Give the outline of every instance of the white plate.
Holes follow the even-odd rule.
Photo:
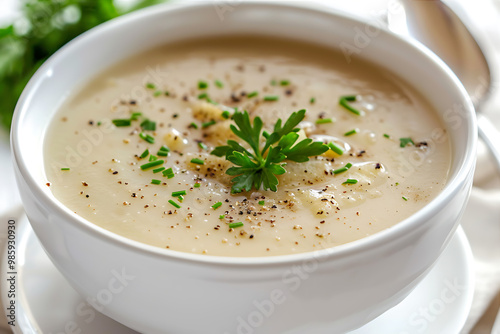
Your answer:
[[[16,222],[17,284],[16,316],[17,324],[13,328],[14,333],[33,333],[56,334],[69,333],[92,334],[96,333],[119,334],[136,334],[138,333],[95,311],[69,284],[53,265],[41,247],[25,215]],[[447,248],[429,274],[403,302],[363,327],[350,333],[355,334],[389,333],[394,334],[431,333],[458,333],[464,324],[470,309],[473,293],[472,255],[469,244],[463,231],[460,226]],[[2,261],[2,278],[1,282],[2,300],[5,306],[10,301],[7,295],[6,277],[10,271],[5,261]]]

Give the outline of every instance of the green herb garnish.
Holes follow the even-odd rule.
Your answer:
[[[181,206],[179,204],[172,200],[167,201],[172,205],[177,208],[181,208]]]
[[[187,127],[191,128],[198,129],[198,125],[195,123],[193,122]]]
[[[200,159],[196,158],[194,158],[189,162],[200,165],[204,165],[204,161]]]
[[[148,142],[149,143],[153,144],[155,142],[155,138],[152,136],[143,132],[142,132],[140,133],[139,134],[140,138],[141,138]]]
[[[252,98],[257,96],[258,95],[258,91],[253,91],[247,94],[247,98]]]
[[[172,168],[169,168],[163,171],[162,172],[163,176],[168,177],[168,179],[170,179],[174,177],[176,175],[173,172]]]
[[[406,201],[408,201],[408,198],[404,196],[402,196],[402,199]]]
[[[216,121],[214,120],[213,120],[206,122],[202,123],[202,128],[206,128],[212,125],[216,124]]]
[[[348,163],[344,166],[339,168],[332,171],[335,175],[346,171],[353,166],[352,165],[351,163]]]
[[[224,215],[220,215],[219,218],[221,220],[225,219],[226,216]]]
[[[115,119],[111,121],[115,126],[119,127],[123,127],[130,126],[131,124],[131,119]]]
[[[198,141],[198,145],[201,149],[205,150],[209,150],[208,149],[207,145],[200,141],[199,143]]]
[[[347,179],[346,181],[341,184],[354,184],[358,183],[358,180],[356,179]]]
[[[198,83],[198,89],[204,89],[208,88],[208,83],[205,81],[201,81],[201,79]]]
[[[358,133],[359,130],[356,128],[357,129],[353,129],[344,133],[344,136],[350,136],[354,134]]]
[[[266,96],[262,99],[265,101],[277,101],[279,100],[279,96],[275,95],[268,95],[270,96]]]
[[[236,228],[244,226],[243,222],[236,222],[234,223],[229,223],[228,226],[230,228]]]
[[[225,110],[227,111],[223,111],[221,115],[224,119],[229,119],[231,115],[229,111]]]
[[[71,169],[67,167],[63,167],[62,169],[61,167],[61,171],[68,171]]]
[[[149,155],[149,151],[147,148],[140,156],[140,158],[145,158]]]
[[[384,134],[382,135],[386,138],[390,138],[390,135],[386,134]]]
[[[149,162],[140,166],[141,170],[145,170],[151,168],[156,167],[163,164],[164,162],[164,160],[158,160],[150,162]]]
[[[155,161],[159,159],[155,156],[153,155],[150,155],[149,160],[150,161]]]
[[[324,124],[331,123],[334,121],[330,118],[326,118],[322,119],[317,119],[315,123],[318,124]]]
[[[404,148],[405,147],[409,145],[414,145],[414,143],[412,139],[408,137],[406,138],[400,138],[400,147]]]
[[[349,103],[350,102],[355,102],[357,99],[355,95],[349,95],[347,96],[341,96],[339,100],[339,104],[351,112],[357,115],[362,115],[362,112],[357,109],[352,107]]]
[[[224,84],[219,80],[215,80],[214,82],[217,87],[219,88],[223,88],[224,86]]]
[[[211,206],[214,210],[218,208],[222,205],[222,202],[218,201],[220,202],[218,202]]]
[[[152,83],[146,83],[146,88],[151,89],[155,89],[156,87],[156,85]]]
[[[327,146],[334,152],[339,155],[342,155],[344,152],[344,150],[340,147],[335,144],[336,143],[330,142]]]
[[[160,167],[155,169],[154,168],[153,173],[157,173],[162,171],[165,170],[165,167]]]
[[[202,185],[201,184],[197,182],[197,183],[194,184],[194,188],[198,188]]]
[[[133,112],[131,115],[130,120],[137,120],[141,115],[142,117],[142,112]]]
[[[316,102],[316,98],[315,97],[311,97],[309,102],[311,103],[309,104],[314,104]]]
[[[153,184],[157,185],[161,184],[161,180],[156,179],[152,179],[151,184]]]
[[[143,130],[148,131],[155,131],[156,129],[156,122],[152,121],[148,120],[150,119],[144,119],[146,120],[142,121],[140,125]]]
[[[186,191],[184,190],[180,190],[182,191],[178,191],[172,192],[172,196],[174,197],[183,196],[181,195],[186,195]]]
[[[167,147],[163,145],[162,145],[158,151],[157,154],[159,156],[168,156],[168,155],[170,151],[171,150]]]
[[[259,201],[258,204],[262,206],[265,205],[265,201],[263,200]]]
[[[299,136],[296,132],[300,130],[296,126],[305,118],[305,109],[292,113],[283,126],[281,118],[275,123],[273,132],[267,136],[263,147],[261,147],[261,135],[263,124],[261,119],[257,117],[251,122],[247,111],[234,113],[233,119],[236,124],[230,126],[233,133],[244,141],[251,147],[252,153],[234,140],[228,140],[226,146],[218,146],[210,153],[220,157],[225,156],[228,161],[232,162],[235,166],[229,168],[225,173],[236,177],[232,179],[232,193],[239,193],[243,191],[249,191],[253,188],[267,190],[277,191],[278,180],[276,176],[286,173],[283,161],[288,160],[299,162],[307,162],[310,156],[316,156],[325,152],[330,148],[321,142],[315,142],[308,138],[296,143]]]
[[[281,86],[288,86],[290,83],[290,81],[288,80],[281,80],[280,83]]]

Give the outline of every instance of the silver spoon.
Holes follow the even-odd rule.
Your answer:
[[[500,133],[491,122],[480,111],[482,106],[489,96],[492,82],[490,68],[483,52],[476,40],[460,18],[446,5],[442,1],[436,0],[419,1],[411,0],[398,0],[399,6],[391,5],[388,11],[388,26],[390,30],[399,34],[411,37],[419,41],[428,47],[444,60],[460,80],[469,94],[476,110],[479,136],[484,142],[491,152],[498,169],[500,172]]]

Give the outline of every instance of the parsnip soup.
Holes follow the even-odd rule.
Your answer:
[[[445,127],[431,106],[405,82],[385,70],[356,59],[349,63],[336,51],[298,42],[245,36],[188,41],[170,45],[144,53],[117,65],[85,85],[61,106],[45,139],[45,165],[48,185],[56,198],[78,215],[112,232],[147,244],[179,251],[222,256],[269,256],[313,251],[354,241],[390,227],[410,216],[431,201],[445,186],[450,164],[450,146]]]

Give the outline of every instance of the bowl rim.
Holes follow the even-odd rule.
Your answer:
[[[205,255],[160,248],[127,238],[109,231],[74,213],[55,198],[47,196],[41,185],[31,173],[25,162],[19,145],[23,118],[30,108],[30,102],[46,72],[73,48],[78,46],[81,40],[90,39],[102,31],[118,29],[123,25],[155,15],[174,15],[176,11],[188,9],[213,7],[214,4],[196,1],[183,3],[175,2],[153,6],[116,18],[95,27],[72,40],[53,55],[37,70],[26,86],[16,106],[11,129],[11,150],[17,178],[22,178],[37,198],[50,210],[56,210],[57,214],[74,227],[93,237],[121,248],[126,248],[131,251],[162,260],[173,260],[208,265],[255,267],[253,266],[287,265],[315,259],[337,258],[360,255],[370,248],[375,248],[402,238],[410,232],[416,230],[439,209],[446,200],[453,197],[459,190],[461,185],[474,170],[477,139],[477,130],[474,109],[470,98],[459,80],[443,61],[426,47],[416,41],[406,40],[392,32],[381,28],[381,33],[390,36],[395,42],[413,49],[434,63],[448,75],[463,98],[464,106],[464,117],[468,131],[467,146],[463,156],[463,160],[452,179],[449,179],[443,190],[425,206],[410,216],[391,227],[366,237],[344,244],[314,251],[292,254],[255,257],[240,257]],[[269,1],[263,2],[256,0],[239,0],[238,9],[255,6],[266,8],[277,7],[313,12],[314,14],[346,19],[357,24],[373,26],[371,23],[356,15],[318,3]]]

